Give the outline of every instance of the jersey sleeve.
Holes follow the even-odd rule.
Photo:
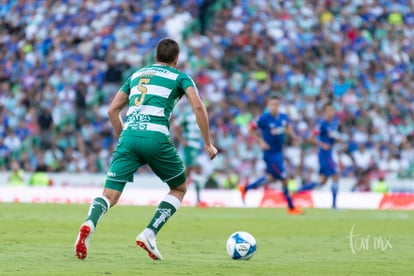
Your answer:
[[[264,115],[261,115],[255,123],[256,125],[256,129],[257,127],[262,129],[263,128],[264,128],[266,121],[265,123],[265,119]]]
[[[185,74],[181,74],[179,77],[178,82],[178,86],[183,89],[184,93],[188,87],[194,87],[197,92],[199,92],[198,91],[197,87],[195,83],[191,77]]]
[[[312,136],[314,137],[318,136],[322,133],[323,125],[322,123],[318,124],[312,131]]]
[[[121,91],[127,94],[128,96],[130,93],[130,89],[131,89],[130,85],[131,81],[131,77],[130,76],[122,86],[121,85],[120,91]]]

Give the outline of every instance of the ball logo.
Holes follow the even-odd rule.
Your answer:
[[[237,249],[241,252],[247,252],[250,246],[251,245],[245,244],[239,244],[239,249]]]

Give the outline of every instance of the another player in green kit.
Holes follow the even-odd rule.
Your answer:
[[[178,108],[180,108],[177,113],[176,119],[174,123],[174,128],[176,137],[182,146],[183,152],[183,157],[186,170],[187,180],[188,184],[193,183],[196,191],[196,206],[204,207],[205,203],[201,199],[201,189],[204,187],[208,177],[203,169],[201,165],[202,161],[201,158],[203,139],[196,123],[196,118],[190,106],[184,104]]]
[[[179,45],[173,39],[163,39],[158,43],[156,51],[155,64],[144,67],[133,73],[117,93],[109,108],[109,118],[115,132],[119,137],[119,142],[114,152],[105,183],[103,194],[95,198],[90,207],[86,221],[81,225],[75,245],[76,256],[80,259],[86,259],[90,239],[100,219],[119,199],[126,183],[133,180],[133,175],[143,164],[148,164],[156,175],[170,187],[170,191],[160,203],[152,219],[148,225],[136,238],[136,244],[148,252],[149,256],[155,260],[163,260],[157,248],[155,236],[167,221],[177,210],[186,192],[186,176],[183,163],[169,137],[169,121],[171,113],[175,105],[182,96],[186,96],[196,117],[197,124],[200,129],[204,142],[204,147],[211,159],[217,155],[217,149],[211,144],[207,112],[198,94],[196,86],[190,77],[176,69],[179,53]],[[120,112],[128,105],[128,110],[124,122],[121,121]]]

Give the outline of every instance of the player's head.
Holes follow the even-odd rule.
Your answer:
[[[280,102],[281,98],[279,94],[275,93],[271,93],[268,97],[267,102],[267,106],[269,113],[273,115],[277,115],[279,111]]]
[[[178,59],[179,51],[180,51],[178,43],[174,40],[169,38],[166,38],[159,41],[156,50],[156,57],[155,55],[156,62],[160,62],[168,64],[174,67],[176,66]]]
[[[325,103],[323,107],[324,115],[327,120],[332,120],[335,116],[335,110],[332,103],[330,102],[326,103]]]

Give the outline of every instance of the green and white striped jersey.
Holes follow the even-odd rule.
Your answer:
[[[124,121],[123,134],[138,136],[144,135],[154,137],[154,138],[163,136],[169,139],[169,132],[171,112],[178,101],[185,93],[186,89],[191,86],[197,89],[193,80],[186,74],[174,68],[164,65],[154,64],[142,68],[134,72],[123,85],[120,90],[126,93],[129,97],[128,110]]]
[[[188,146],[197,149],[201,149],[203,141],[201,133],[199,128],[197,124],[196,117],[190,105],[183,105],[177,114],[176,119],[174,123],[182,128],[182,137],[188,142]]]

